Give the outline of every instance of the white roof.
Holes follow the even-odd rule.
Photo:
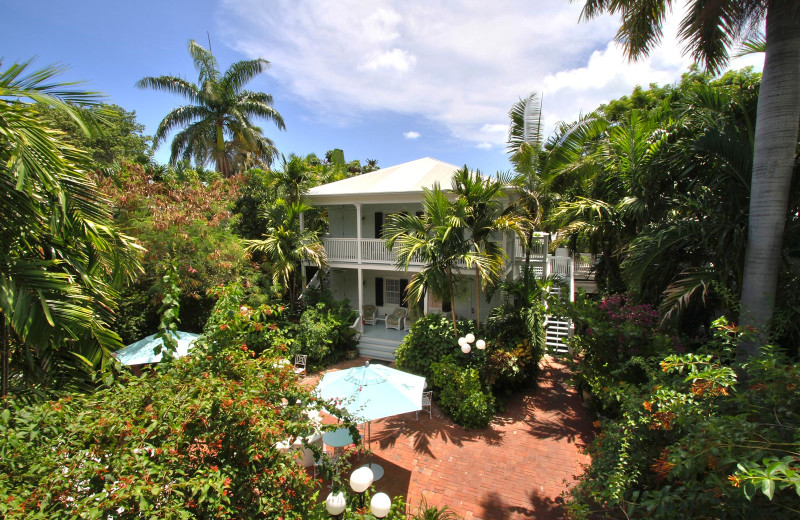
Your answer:
[[[308,197],[314,204],[331,204],[361,202],[365,203],[382,202],[419,202],[424,188],[432,188],[437,181],[443,190],[450,191],[453,174],[461,168],[454,165],[427,157],[320,186],[308,190]]]

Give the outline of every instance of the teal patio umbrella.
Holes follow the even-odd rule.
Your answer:
[[[422,406],[422,395],[425,385],[425,378],[381,365],[372,365],[367,361],[364,366],[357,367],[325,374],[316,387],[316,394],[324,400],[336,400],[341,402],[341,406],[356,418],[367,422],[368,429],[370,421],[391,416],[421,410]],[[377,481],[383,474],[383,469],[378,465],[371,462],[370,466]]]
[[[162,358],[162,354],[155,355],[154,348],[163,344],[162,338],[156,338],[153,334],[129,345],[113,353],[117,360],[124,365],[134,365],[147,364],[159,362]],[[186,356],[196,340],[201,336],[199,334],[177,331],[175,334],[178,344],[175,357],[181,357]]]

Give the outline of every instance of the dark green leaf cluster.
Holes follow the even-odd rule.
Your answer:
[[[98,105],[77,108],[79,114],[88,127],[88,133],[83,130],[72,117],[59,110],[45,106],[37,106],[42,118],[49,126],[65,133],[65,140],[77,148],[86,152],[94,169],[113,168],[123,160],[143,165],[151,163],[153,159],[150,137],[143,135],[144,125],[137,122],[135,112],[129,112],[117,105],[103,103]]]

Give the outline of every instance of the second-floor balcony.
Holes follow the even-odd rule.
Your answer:
[[[332,238],[324,237],[322,241],[330,263],[331,262],[382,264],[396,264],[398,247],[397,245],[390,251],[386,246],[386,241],[382,239],[361,239],[361,256],[359,260],[359,239],[355,238]],[[421,261],[414,259],[409,265],[422,265]]]

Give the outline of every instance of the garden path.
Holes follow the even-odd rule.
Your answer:
[[[581,451],[594,435],[590,415],[573,388],[567,382],[568,368],[549,355],[542,362],[538,388],[522,391],[509,399],[504,412],[497,415],[488,428],[468,430],[455,425],[436,408],[436,396],[434,392],[433,418],[421,412],[418,421],[413,412],[372,422],[372,447],[375,458],[385,469],[386,475],[375,484],[375,489],[393,496],[403,495],[412,513],[424,497],[429,506],[448,506],[466,520],[531,519],[544,520],[562,518],[561,494],[574,484],[584,465],[591,460]],[[325,371],[338,370],[364,364],[363,358],[331,366]],[[307,376],[303,384],[313,386],[322,377],[320,373]]]

